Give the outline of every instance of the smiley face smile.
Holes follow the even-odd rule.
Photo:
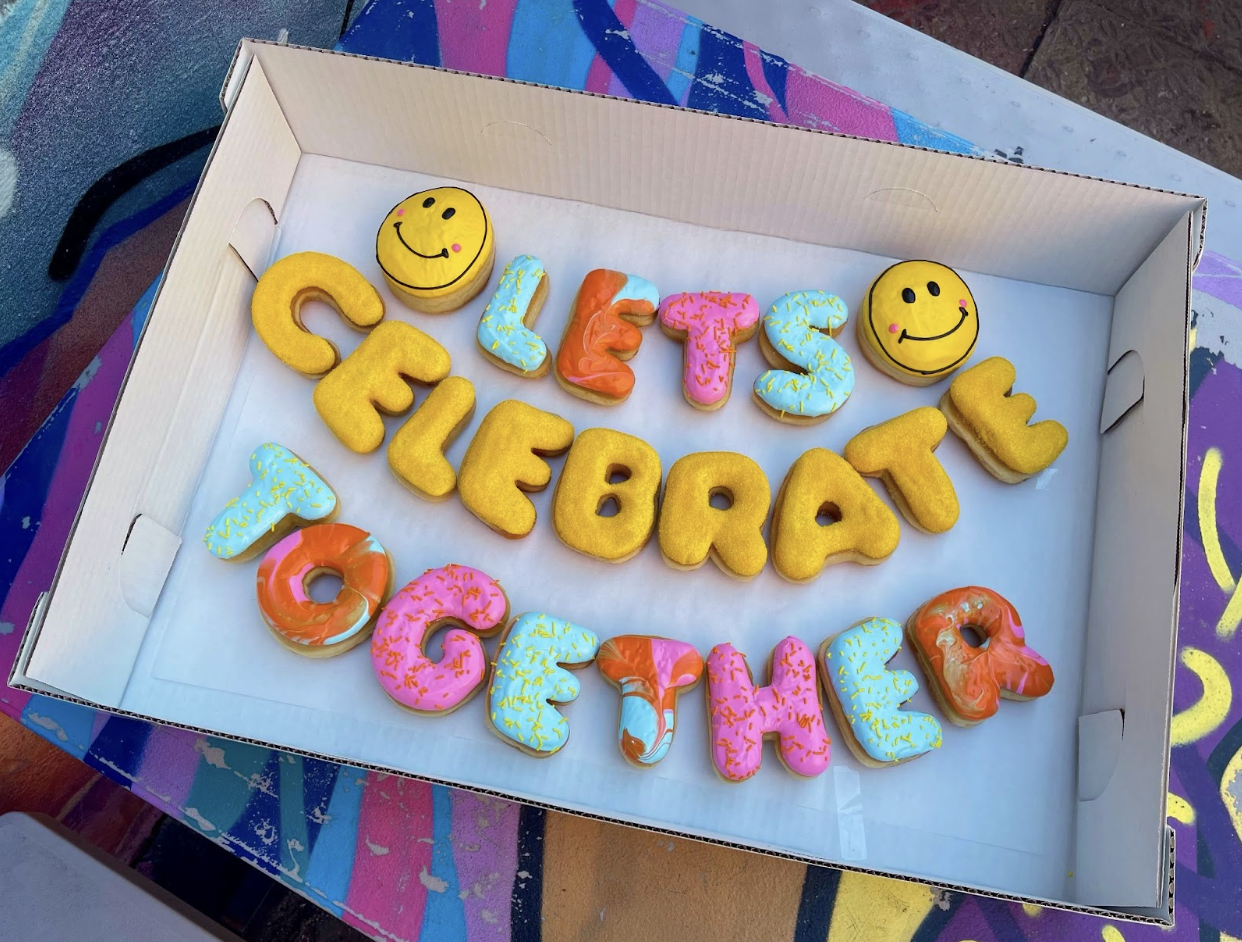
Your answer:
[[[416,255],[424,259],[449,258],[448,248],[442,248],[438,253],[432,254],[424,254],[415,249],[407,243],[405,241],[401,234],[401,221],[393,222],[393,227],[396,231],[397,238],[406,249]]]
[[[918,342],[923,342],[940,340],[950,336],[960,328],[970,313],[963,307],[959,307],[961,316],[957,324],[949,330],[937,335],[931,336],[917,336],[909,334],[907,330],[903,329],[897,341],[898,345],[906,340],[910,340]]]

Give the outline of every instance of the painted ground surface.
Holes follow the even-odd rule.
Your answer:
[[[628,936],[694,920],[705,936],[903,940],[1225,939],[1242,937],[1242,708],[1232,700],[1232,682],[1242,679],[1242,500],[1242,434],[1232,416],[1242,398],[1242,370],[1200,347],[1193,356],[1186,530],[1170,813],[1178,834],[1178,917],[1175,931],[1127,926],[743,854],[553,814],[503,801],[162,728],[0,688],[0,710],[368,933],[391,939],[518,939]],[[149,168],[128,169],[137,182],[102,214],[95,238],[60,249],[68,284],[57,307],[61,332],[26,348],[6,347],[11,362],[0,363],[6,434],[33,438],[0,482],[0,659],[6,671],[36,596],[49,584],[152,295],[151,282],[160,269],[202,158],[188,150],[219,116],[176,111],[173,89],[134,105],[178,114],[165,140],[135,142],[114,154],[117,165],[184,132],[193,138]],[[974,147],[650,0],[491,0],[480,4],[431,0],[376,0],[358,16],[339,48],[970,153]],[[0,75],[0,178],[9,153],[58,153],[74,132],[37,123],[41,88],[107,76],[115,63],[98,54],[69,76],[57,45],[79,43],[92,15],[108,20],[115,4],[62,0],[18,0],[0,23],[4,70]],[[1242,317],[1242,266],[1209,251],[1194,280],[1199,330]],[[42,415],[36,394],[49,375],[73,360],[57,344],[98,352],[42,425],[23,426],[24,416]],[[126,23],[157,38],[155,2],[135,6]],[[272,24],[314,17],[288,10]],[[331,42],[308,28],[296,41]],[[5,247],[21,242],[1,229]],[[227,59],[227,42],[212,63]]]

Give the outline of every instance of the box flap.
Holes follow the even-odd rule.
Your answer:
[[[248,41],[245,48],[262,64],[291,128],[306,153],[319,154],[644,213],[719,229],[745,231],[901,258],[919,257],[919,246],[937,245],[937,261],[973,271],[1113,295],[1183,214],[1203,207],[1202,199],[1135,186],[828,133],[469,75],[410,64]],[[729,181],[735,195],[722,201],[717,181]],[[496,146],[478,147],[479,138],[494,140]],[[513,146],[517,137],[535,146]],[[1035,230],[1049,238],[1029,239]]]
[[[200,183],[132,364],[52,591],[52,598],[27,669],[31,679],[110,707],[119,703],[152,610],[178,544],[186,510],[216,429],[215,423],[190,421],[190,415],[221,415],[250,331],[249,302],[255,279],[247,265],[265,266],[273,234],[301,153],[259,64],[234,69],[242,82]],[[211,299],[204,317],[203,298]]]
[[[1189,211],[1121,290],[1115,300],[1109,359],[1110,371],[1101,425],[1109,429],[1103,434],[1085,658],[1079,748],[1079,797],[1075,865],[1077,899],[1094,905],[1156,908],[1164,891],[1164,872],[1152,862],[1162,860],[1168,773],[1168,736],[1178,604],[1186,417],[1187,312],[1198,219]],[[1145,495],[1141,520],[1132,513],[1137,494]],[[1159,274],[1183,270],[1182,280]],[[1133,526],[1117,525],[1128,518]]]

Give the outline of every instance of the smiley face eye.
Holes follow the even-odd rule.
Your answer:
[[[429,197],[424,200],[422,204],[423,208],[430,208],[435,202],[434,197]]]
[[[445,210],[442,214],[442,219],[447,220],[451,219],[455,214],[455,208],[450,207]]]
[[[914,290],[908,287],[903,289],[902,293],[902,297],[906,304],[911,304],[915,303],[916,297]]]
[[[940,287],[936,282],[932,281],[927,283],[927,288],[930,295],[937,298],[940,294]]]

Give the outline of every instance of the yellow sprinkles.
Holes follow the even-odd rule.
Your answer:
[[[527,613],[518,617],[511,626],[498,654],[489,691],[489,712],[493,726],[501,736],[528,750],[549,755],[561,750],[569,736],[569,723],[552,704],[572,702],[580,692],[579,680],[560,664],[587,665],[594,659],[600,643],[595,633],[570,622],[539,613]]]
[[[332,515],[337,503],[336,495],[321,477],[295,454],[277,443],[269,442],[258,447],[248,459],[252,482],[239,497],[230,500],[204,533],[204,543],[212,554],[222,559],[230,559],[242,554],[264,535],[274,532],[284,519],[291,515],[306,521],[322,520]]]

